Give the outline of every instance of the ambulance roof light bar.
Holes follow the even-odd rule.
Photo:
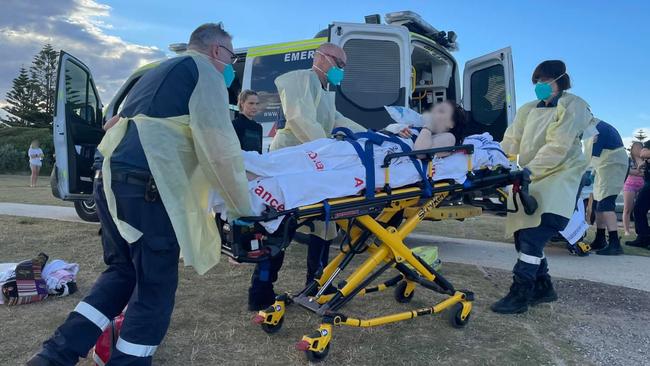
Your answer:
[[[365,23],[368,24],[381,24],[381,18],[379,14],[371,14],[373,15],[368,15],[364,17]]]
[[[187,51],[188,47],[188,44],[186,43],[173,43],[168,46],[169,50],[177,54]]]
[[[385,14],[385,23],[393,25],[401,25],[407,27],[410,31],[430,38],[450,51],[454,51],[458,50],[458,46],[456,42],[457,34],[452,31],[447,32],[438,30],[426,21],[418,14],[412,11],[400,11]]]

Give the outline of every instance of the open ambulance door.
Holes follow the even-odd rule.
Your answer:
[[[102,105],[90,71],[81,61],[61,50],[59,59],[57,81],[56,101],[53,125],[53,136],[56,162],[53,183],[53,191],[60,198],[66,200],[88,200],[92,198],[93,188],[93,173],[92,166],[96,149],[104,134],[102,127]]]
[[[466,62],[463,77],[463,106],[469,113],[469,119],[465,134],[467,135],[486,132],[490,133],[496,141],[501,141],[506,128],[512,123],[516,111],[514,77],[511,47],[508,47]]]
[[[329,26],[329,41],[343,48],[347,55],[347,64],[345,68],[345,76],[340,86],[336,91],[336,102],[337,110],[347,117],[367,128],[379,130],[394,122],[384,109],[385,105],[407,106],[407,98],[410,93],[411,64],[410,59],[410,36],[406,27],[391,25],[339,23],[335,22]]]

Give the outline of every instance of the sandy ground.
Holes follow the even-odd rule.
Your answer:
[[[488,306],[505,293],[510,283],[509,274],[505,271],[467,265],[443,263],[443,272],[457,287],[472,289],[477,296],[471,322],[464,330],[451,329],[445,314],[369,329],[335,328],[331,352],[325,365],[421,365],[426,364],[485,365],[650,365],[650,293],[578,280],[557,280],[560,301],[536,307],[524,315],[502,316],[489,311]],[[154,359],[155,365],[307,365],[302,354],[293,348],[302,335],[318,327],[319,318],[295,307],[290,309],[282,330],[271,337],[250,323],[251,315],[246,309],[246,291],[252,269],[249,265],[234,266],[225,261],[201,278],[190,268],[181,268],[176,307],[169,332]],[[71,296],[18,307],[0,306],[0,321],[3,330],[0,335],[3,351],[0,355],[0,365],[19,365],[38,349],[40,342],[50,334],[88,290],[103,268],[97,226],[46,220],[0,216],[0,263],[30,258],[42,250],[53,258],[60,258],[80,264],[79,284],[80,292]],[[411,304],[397,304],[389,292],[356,299],[343,310],[350,315],[375,315],[431,305],[442,298],[424,289],[418,289]],[[278,283],[283,289],[296,290],[304,280],[305,246],[292,245]]]

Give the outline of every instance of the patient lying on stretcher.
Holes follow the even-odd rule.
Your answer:
[[[437,104],[423,119],[425,123],[421,130],[412,129],[405,125],[391,125],[387,129],[396,134],[386,133],[357,134],[358,139],[350,138],[344,140],[329,138],[316,140],[301,145],[285,148],[261,155],[255,152],[244,152],[244,164],[250,179],[249,186],[254,213],[260,214],[269,207],[279,211],[320,202],[327,199],[354,195],[365,189],[378,189],[384,186],[385,169],[381,167],[387,154],[405,151],[445,147],[460,144],[464,122],[464,111],[450,102]],[[461,183],[465,180],[468,166],[468,156],[461,153],[434,159],[434,180],[451,179]],[[390,165],[390,186],[396,188],[416,183],[423,178],[410,157],[402,157],[392,161]],[[505,165],[510,163],[490,136],[475,136],[475,161],[476,165]],[[223,212],[223,201],[213,193],[211,205],[218,212]],[[267,231],[274,231],[281,220],[268,223]],[[370,173],[374,172],[374,187],[367,187],[368,179],[372,180]],[[480,151],[481,145],[489,145],[497,150]],[[367,149],[372,149],[372,158],[368,159]],[[369,138],[375,143],[365,144]]]

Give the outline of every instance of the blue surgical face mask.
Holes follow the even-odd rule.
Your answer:
[[[537,82],[535,86],[535,92],[537,99],[541,101],[546,100],[551,97],[553,91],[552,88],[551,83],[557,81],[567,73],[563,73],[563,74],[549,82]]]
[[[550,84],[551,83],[543,82],[538,82],[535,86],[535,93],[538,100],[542,101],[548,99],[552,94],[552,88]]]
[[[344,70],[335,66],[332,66],[328,71],[326,75],[329,82],[335,85],[340,85],[344,77]]]
[[[232,64],[228,64],[224,62],[213,57],[210,57],[211,59],[220,63],[224,65],[224,68],[222,72],[224,79],[226,87],[229,88],[234,80],[235,78],[236,73]]]
[[[330,56],[317,51],[320,54],[327,59],[331,66],[331,67],[325,74],[329,83],[339,86],[344,78],[344,69],[338,67],[330,61]],[[319,69],[321,72],[323,71]]]

